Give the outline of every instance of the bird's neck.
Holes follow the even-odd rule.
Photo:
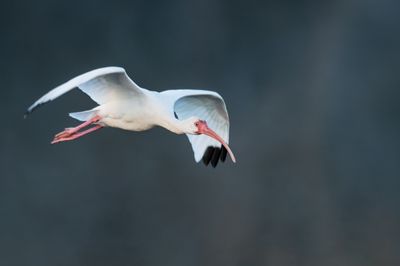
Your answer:
[[[165,119],[160,123],[160,127],[161,126],[172,132],[176,134],[184,134],[185,132],[185,125],[184,121],[179,120],[174,118],[168,118],[166,119]]]

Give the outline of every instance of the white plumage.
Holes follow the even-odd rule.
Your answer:
[[[106,67],[91,71],[76,77],[48,92],[29,107],[26,114],[30,113],[37,107],[55,99],[73,89],[78,88],[88,95],[99,105],[93,109],[81,112],[69,113],[72,118],[86,122],[77,127],[68,129],[56,135],[52,143],[72,140],[106,126],[135,131],[141,131],[149,129],[155,126],[161,126],[177,134],[185,133],[188,137],[193,149],[196,163],[202,159],[207,166],[210,162],[215,167],[219,160],[224,161],[228,152],[235,163],[235,158],[228,145],[229,139],[229,118],[223,98],[216,92],[204,90],[169,90],[161,92],[152,91],[139,87],[128,77],[124,69],[119,67]],[[85,131],[78,131],[91,125],[95,126]]]

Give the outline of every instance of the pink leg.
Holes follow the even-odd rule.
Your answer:
[[[84,131],[80,132],[76,132],[64,137],[57,137],[50,143],[53,144],[58,143],[60,142],[73,140],[83,136],[101,128],[103,127],[100,125],[95,125],[95,126]]]
[[[67,128],[63,131],[55,135],[55,139],[67,137],[77,132],[81,129],[99,121],[101,118],[100,116],[96,116],[81,124],[76,127],[71,128]]]

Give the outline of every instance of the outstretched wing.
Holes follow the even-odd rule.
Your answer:
[[[143,90],[132,81],[127,75],[124,69],[119,67],[106,67],[104,68],[96,69],[76,77],[50,91],[44,95],[28,108],[26,115],[27,115],[41,105],[53,100],[73,89],[77,87],[92,98],[96,103],[101,104],[117,99],[137,96],[143,94]]]
[[[176,90],[174,91],[168,91],[174,94],[176,99],[173,106],[174,111],[179,120],[183,120],[195,116],[207,122],[208,126],[224,139],[225,143],[229,143],[229,119],[224,100],[218,93],[210,91],[200,90]],[[207,166],[210,162],[214,168],[220,159],[223,163],[225,161],[227,154],[227,150],[219,142],[208,136],[204,135],[193,135],[187,134],[188,137],[193,149],[196,162],[202,160]]]

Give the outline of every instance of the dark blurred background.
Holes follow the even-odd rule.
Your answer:
[[[0,161],[0,265],[336,265],[400,265],[400,165],[399,117],[400,75],[400,2],[395,0],[289,1],[74,1],[0,1],[1,110]],[[231,144],[239,163],[226,162],[215,169],[195,163],[188,140],[159,128],[140,133],[111,129],[105,129],[73,142],[49,145],[54,133],[79,122],[67,117],[68,112],[88,109],[96,105],[78,89],[42,108],[23,121],[23,113],[30,104],[49,90],[75,76],[93,69],[111,65],[124,67],[133,80],[143,87],[156,90],[176,88],[205,88],[215,90],[224,96],[231,117]]]

